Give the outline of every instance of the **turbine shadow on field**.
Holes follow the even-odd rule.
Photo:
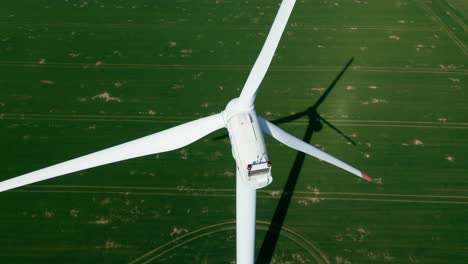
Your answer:
[[[303,152],[298,152],[284,187],[279,201],[272,218],[271,222],[264,239],[256,261],[257,264],[270,263],[272,259],[279,237],[296,185],[299,176],[306,156]],[[286,117],[272,121],[273,123],[278,124],[290,122],[295,120],[304,116],[308,116],[308,125],[302,141],[309,143],[314,132],[320,131],[323,127],[322,122],[326,124],[341,135],[347,140],[354,145],[356,145],[356,143],[337,128],[320,116],[317,110],[318,108],[324,101],[351,64],[355,58],[351,58],[341,71],[313,106],[310,107],[305,111]]]

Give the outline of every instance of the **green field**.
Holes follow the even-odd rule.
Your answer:
[[[297,166],[297,152],[267,137],[269,154],[273,164],[273,184],[258,191],[257,212],[257,254],[284,190],[294,191],[290,203],[273,256],[272,263],[468,263],[468,97],[468,3],[461,0],[298,0],[256,102],[257,113],[272,121],[302,111],[313,105],[353,56],[354,60],[319,110],[320,114],[356,142],[356,147],[327,126],[311,135],[311,143],[365,171],[376,180],[370,184],[312,157],[306,157],[302,165]],[[278,8],[279,0],[242,1],[58,0],[24,0],[2,3],[0,14],[0,179],[5,179],[165,129],[222,110],[231,98],[237,97],[262,46]],[[235,166],[228,140],[213,140],[226,132],[219,131],[181,150],[117,163],[61,177],[0,194],[0,263],[227,263],[235,261]],[[282,128],[302,139],[308,128],[308,119],[281,124]],[[297,175],[296,189],[285,188],[285,182]]]

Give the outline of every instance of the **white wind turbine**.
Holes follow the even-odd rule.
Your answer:
[[[281,5],[262,49],[251,71],[239,97],[231,100],[223,112],[196,120],[141,138],[48,167],[7,180],[0,182],[0,192],[63,175],[111,163],[134,158],[173,150],[186,146],[215,131],[224,127],[228,130],[234,158],[237,166],[236,187],[236,263],[254,263],[256,193],[256,189],[264,187],[272,182],[271,171],[271,164],[269,160],[262,132],[266,133],[287,146],[315,157],[341,168],[367,181],[372,181],[369,176],[353,167],[314,147],[289,134],[270,122],[257,115],[254,108],[254,102],[259,86],[267,71],[293,8],[296,0],[284,0]]]

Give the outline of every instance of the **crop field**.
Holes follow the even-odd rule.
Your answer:
[[[304,111],[313,105],[329,86],[334,89],[318,109],[319,113],[343,134],[325,124],[321,126],[305,117],[280,124],[283,129],[368,173],[374,180],[371,184],[312,157],[306,157],[270,138],[265,137],[272,165],[273,183],[257,192],[256,254],[258,262],[351,264],[380,263],[468,263],[468,15],[468,1],[461,0],[298,0],[256,101],[257,113],[271,121]],[[221,111],[232,98],[237,97],[262,46],[279,6],[280,0],[225,1],[105,0],[24,0],[3,2],[0,11],[0,181],[9,178],[169,128],[182,123]],[[183,149],[99,167],[0,193],[0,263],[235,263],[235,166],[228,139],[216,139],[227,132],[222,129]]]

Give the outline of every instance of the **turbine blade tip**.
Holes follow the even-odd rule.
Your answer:
[[[365,173],[363,172],[361,172],[362,176],[361,174],[361,178],[369,182],[373,181],[372,180],[372,178]]]

